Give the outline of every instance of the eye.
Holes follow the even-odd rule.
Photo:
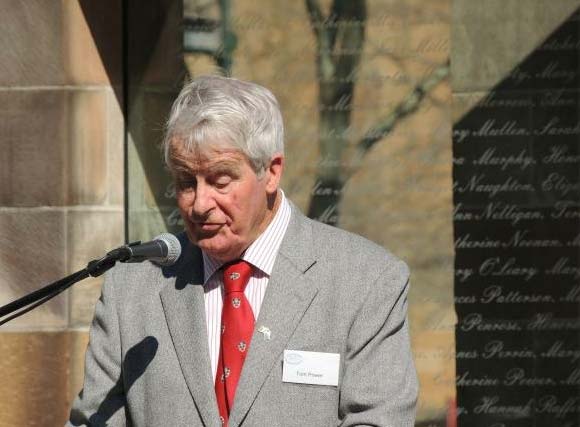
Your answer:
[[[176,179],[176,188],[180,191],[195,189],[197,185],[197,179],[194,177],[181,177]]]
[[[227,187],[232,181],[232,177],[229,175],[225,174],[221,174],[214,178],[213,183],[214,186],[219,189],[223,189]]]

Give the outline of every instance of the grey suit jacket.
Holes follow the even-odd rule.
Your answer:
[[[410,349],[406,314],[408,283],[408,270],[405,264],[378,246],[359,236],[312,221],[293,208],[291,220],[275,263],[240,380],[229,426],[360,426],[413,427],[418,386]],[[220,426],[210,365],[205,318],[202,259],[200,250],[182,237],[184,251],[175,266],[162,268],[150,263],[120,265],[108,274],[95,312],[86,359],[84,388],[74,403],[67,426]],[[339,387],[288,383],[282,382],[284,349],[340,353]],[[271,330],[269,339],[258,331],[261,325]]]

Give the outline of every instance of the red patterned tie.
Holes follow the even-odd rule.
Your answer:
[[[225,266],[223,279],[225,291],[223,305],[221,323],[221,344],[215,384],[215,388],[222,425],[227,426],[230,412],[233,405],[236,389],[253,332],[254,326],[254,317],[251,306],[244,294],[244,290],[249,280],[252,270],[251,265],[244,261],[237,261]]]

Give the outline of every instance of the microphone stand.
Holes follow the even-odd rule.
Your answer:
[[[55,282],[28,294],[23,297],[1,307],[0,308],[0,319],[18,310],[22,310],[5,319],[0,320],[0,326],[22,315],[53,298],[76,283],[90,276],[97,277],[101,275],[115,265],[117,261],[123,262],[129,259],[131,255],[130,247],[142,243],[137,241],[110,251],[103,257],[99,259],[90,261],[85,268]]]

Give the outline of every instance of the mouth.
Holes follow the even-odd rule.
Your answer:
[[[224,225],[223,223],[205,222],[194,222],[192,223],[197,230],[204,231],[208,232],[217,231]]]

